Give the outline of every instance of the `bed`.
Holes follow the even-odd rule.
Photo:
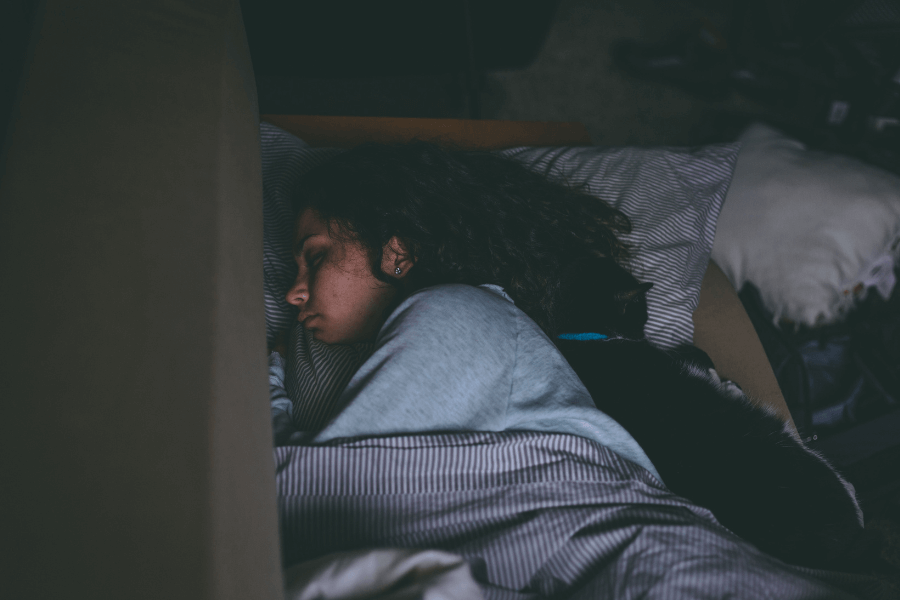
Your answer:
[[[262,181],[259,114],[238,3],[81,3],[53,0],[41,6],[3,157],[0,185],[0,312],[3,352],[0,392],[3,403],[3,497],[5,555],[2,576],[11,597],[280,598],[284,595],[278,502],[307,484],[301,464],[340,467],[312,451],[276,450],[273,462],[265,371]],[[577,125],[331,119],[271,116],[266,119],[316,144],[351,146],[363,140],[444,134],[460,143],[495,149],[517,146],[576,146],[590,142]],[[710,355],[723,376],[735,380],[786,419],[790,417],[756,335],[730,284],[714,263],[700,276],[696,308],[691,315],[694,342]],[[429,569],[454,589],[496,597],[515,597],[497,586],[464,587],[485,577],[492,565],[460,563],[461,547],[447,555],[438,550],[428,557]],[[475,448],[525,448],[546,462],[549,478],[559,457],[597,456],[597,448],[565,446],[570,442],[525,436],[497,445],[498,439],[477,434],[465,443]],[[370,559],[371,572],[352,561],[350,573],[408,573],[417,560],[397,553]],[[586,558],[575,567],[581,598],[615,594],[603,581],[582,577],[592,566]],[[310,565],[315,550],[299,546],[292,565],[340,571],[340,561]],[[796,593],[829,593],[822,580],[796,572]],[[369,464],[381,464],[385,452],[406,452],[408,447],[359,449]],[[709,523],[702,510],[679,504],[673,518]],[[407,446],[441,454],[440,440],[411,437]],[[501,470],[482,473],[500,482],[508,475]],[[522,593],[556,592],[552,583]],[[534,515],[560,514],[534,505]],[[657,504],[678,502],[657,492]],[[325,515],[340,505],[318,503]],[[469,498],[470,503],[497,502],[483,496]],[[459,514],[453,502],[436,508]],[[857,581],[834,581],[852,590]],[[416,507],[394,507],[409,516]],[[309,543],[330,539],[328,531]]]
[[[487,598],[596,597],[606,594],[713,598],[744,587],[747,597],[775,593],[782,597],[836,597],[842,593],[821,580],[858,592],[866,587],[865,578],[791,567],[789,576],[778,562],[746,546],[733,547],[718,538],[721,528],[709,512],[671,495],[647,473],[615,453],[570,436],[528,432],[440,434],[421,433],[335,441],[324,445],[287,445],[276,448],[276,479],[288,597],[342,597],[375,589],[400,594],[408,588],[454,597],[472,597],[474,580]],[[291,214],[286,202],[301,172],[360,142],[426,139],[449,145],[508,153],[535,168],[551,165],[569,181],[579,181],[585,171],[588,188],[632,216],[637,234],[630,239],[643,257],[646,278],[656,281],[663,297],[652,301],[647,333],[662,348],[691,340],[708,352],[723,376],[737,379],[753,398],[787,420],[791,418],[758,340],[732,286],[709,258],[715,219],[731,177],[737,147],[726,145],[697,149],[606,149],[590,147],[578,123],[529,123],[407,119],[336,118],[292,115],[263,115],[261,129],[266,214]],[[277,307],[288,281],[278,281],[277,263],[290,264],[290,237],[278,239],[288,229],[266,217],[267,325],[289,326]],[[331,371],[327,359],[314,364],[323,349],[308,349],[298,378]],[[668,230],[682,213],[690,215],[678,233],[654,231],[662,222]],[[692,247],[674,266],[672,257],[686,245]],[[711,552],[699,557],[691,554],[698,544]],[[679,312],[688,315],[692,329],[679,322]],[[659,200],[658,189],[670,192]]]

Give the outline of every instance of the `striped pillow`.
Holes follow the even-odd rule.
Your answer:
[[[290,329],[285,375],[285,390],[293,404],[293,418],[295,426],[302,431],[318,431],[339,409],[335,402],[354,373],[371,352],[373,344],[359,344],[352,346],[327,345],[312,338],[296,320],[297,309],[286,301],[285,296],[296,275],[296,265],[292,251],[293,224],[295,216],[292,199],[296,184],[303,173],[341,152],[336,149],[313,149],[296,137],[264,121],[260,124],[264,210],[264,289],[267,343],[271,348],[280,332]]]
[[[551,178],[574,185],[586,185],[585,190],[624,212],[632,221],[633,233],[621,237],[633,247],[635,261],[631,265],[632,274],[641,281],[655,283],[647,295],[648,318],[644,333],[651,342],[665,349],[693,341],[692,315],[698,304],[701,283],[707,267],[714,239],[717,220],[736,164],[739,143],[706,146],[697,149],[679,148],[611,148],[589,147],[561,148],[517,148],[500,152]]]
[[[633,274],[640,280],[655,283],[648,296],[648,321],[644,331],[651,342],[667,349],[693,340],[692,312],[697,308],[701,283],[710,256],[717,220],[736,162],[739,144],[722,144],[696,148],[516,148],[499,152],[555,179],[577,185],[623,211],[632,220],[633,232],[623,238],[634,248]],[[371,350],[371,346],[363,344],[351,348],[324,345],[307,336],[295,319],[297,310],[283,299],[296,273],[291,241],[294,212],[290,199],[301,174],[341,152],[336,149],[312,149],[298,138],[270,124],[260,124],[264,194],[265,284],[267,339],[270,346],[279,332],[293,326],[285,387],[293,401],[296,425],[302,429],[316,429],[340,408],[333,405],[350,378]]]

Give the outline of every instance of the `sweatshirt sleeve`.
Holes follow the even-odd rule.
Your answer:
[[[285,360],[279,352],[270,352],[268,360],[271,410],[274,442],[275,446],[287,445],[298,438],[300,434],[294,426],[292,417],[293,405],[286,391],[284,382],[285,378]]]

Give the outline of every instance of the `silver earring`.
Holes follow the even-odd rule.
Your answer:
[[[402,271],[402,270],[400,267],[396,267],[395,270],[395,275],[400,275]]]

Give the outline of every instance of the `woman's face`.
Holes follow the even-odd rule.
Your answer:
[[[331,344],[348,344],[374,340],[398,294],[397,288],[373,277],[366,250],[359,242],[342,240],[329,235],[327,225],[313,209],[306,209],[297,220],[294,241],[294,253],[298,268],[297,279],[287,294],[286,300],[299,308],[298,320],[320,341]],[[405,278],[411,265],[405,257],[397,254],[396,237],[384,252],[382,270],[391,277]],[[397,276],[394,269],[401,266],[401,275]]]

